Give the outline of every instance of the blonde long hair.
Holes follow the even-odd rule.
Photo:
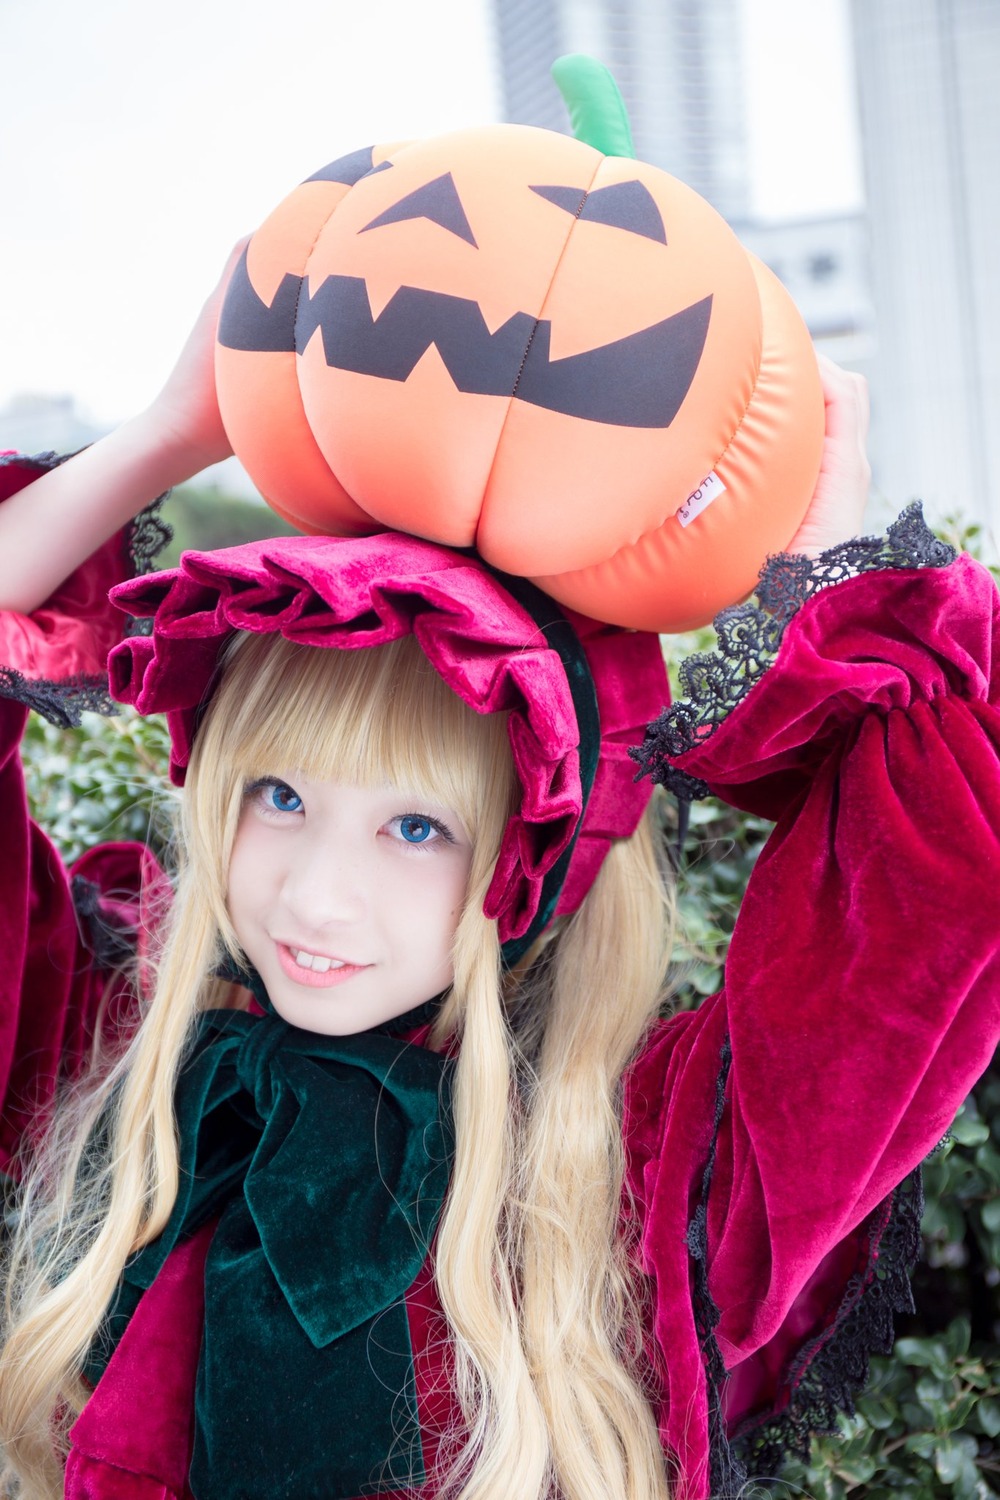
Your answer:
[[[436,1248],[436,1282],[450,1330],[463,1431],[443,1436],[439,1491],[460,1500],[548,1500],[662,1500],[669,1492],[656,1429],[633,1356],[641,1341],[634,1285],[617,1232],[624,1172],[619,1099],[621,1076],[658,1010],[670,938],[670,911],[648,824],[612,850],[582,908],[513,981],[503,976],[496,927],[481,912],[516,786],[503,715],[476,716],[441,682],[412,639],[365,650],[313,650],[271,636],[239,639],[197,738],[181,813],[178,880],[151,998],[127,1047],[66,1098],[22,1193],[6,1288],[7,1339],[0,1360],[0,1420],[11,1483],[24,1500],[53,1500],[60,1495],[68,1429],[88,1397],[80,1372],[128,1257],[163,1231],[177,1193],[178,1163],[172,1100],[199,1011],[221,1001],[214,973],[225,951],[239,955],[226,910],[226,874],[247,780],[283,765],[361,785],[394,782],[455,808],[475,843],[469,891],[455,938],[454,984],[435,1025],[432,1044],[459,1039],[455,1087],[456,1161]]]

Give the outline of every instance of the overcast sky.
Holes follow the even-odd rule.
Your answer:
[[[6,187],[0,234],[0,406],[15,392],[72,393],[95,420],[112,423],[151,399],[234,240],[255,225],[292,186],[323,163],[360,145],[491,122],[502,116],[488,0],[351,0],[230,0],[174,0],[154,7],[135,0],[0,0],[3,95],[0,148]],[[798,216],[857,206],[861,195],[844,0],[743,0],[754,205],[766,217]]]

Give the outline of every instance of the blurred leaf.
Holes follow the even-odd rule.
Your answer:
[[[895,1348],[896,1356],[906,1364],[920,1368],[947,1368],[947,1351],[943,1343],[930,1339],[902,1338],[897,1341]]]
[[[983,1433],[991,1437],[1000,1436],[1000,1402],[994,1397],[979,1397],[975,1407],[975,1415],[978,1424]]]
[[[169,840],[177,794],[167,779],[169,744],[165,721],[159,717],[142,718],[126,709],[112,719],[85,712],[80,730],[61,730],[34,715],[29,715],[22,747],[26,790],[33,816],[45,828],[67,862],[73,862],[86,848],[107,840],[147,840],[158,854],[163,852]]]
[[[945,1335],[945,1345],[952,1362],[968,1352],[971,1334],[971,1327],[968,1317],[962,1316],[955,1319],[949,1326]]]
[[[963,1109],[952,1126],[950,1133],[956,1142],[968,1146],[980,1145],[990,1139],[990,1127],[985,1122],[967,1116]]]

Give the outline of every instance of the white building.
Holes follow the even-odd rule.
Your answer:
[[[809,328],[817,347],[837,362],[868,375],[874,351],[874,316],[868,276],[868,234],[866,216],[860,211],[778,223],[738,222],[732,225],[743,243],[775,272],[789,290]]]
[[[994,259],[1000,231],[1000,4],[995,0],[852,0],[871,242],[870,255],[879,347],[871,370],[873,414],[880,427],[875,479],[892,504],[920,495],[935,514],[958,510],[1000,527],[1000,283]]]

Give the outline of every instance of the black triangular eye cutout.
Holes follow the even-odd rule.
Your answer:
[[[531,191],[535,193],[575,216],[579,214],[587,196],[586,189],[564,186],[531,186]]]
[[[478,248],[463,208],[451,173],[446,173],[429,183],[415,190],[367,224],[360,232],[391,224],[419,218],[426,218]]]
[[[598,188],[589,193],[581,215],[582,219],[618,227],[654,240],[666,246],[667,240],[661,215],[651,194],[644,184],[637,179]]]
[[[582,220],[617,227],[667,245],[667,239],[661,215],[649,190],[638,179],[597,188],[584,195],[579,188],[559,186],[531,187],[533,191]]]
[[[364,176],[372,172],[373,168],[372,158],[374,148],[366,147],[355,151],[328,164],[305,180],[306,182],[327,181],[353,186]]]

